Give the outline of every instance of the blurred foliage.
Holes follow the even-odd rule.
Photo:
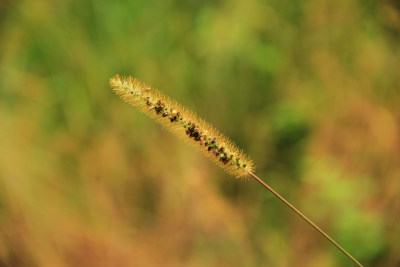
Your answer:
[[[118,99],[109,88],[108,79],[117,73],[132,75],[164,92],[195,111],[229,136],[255,160],[258,174],[296,205],[367,266],[400,266],[400,260],[400,67],[400,6],[396,0],[321,0],[143,1],[1,0],[0,5],[0,266],[350,266],[350,262],[311,228],[254,182],[232,179],[197,152]]]

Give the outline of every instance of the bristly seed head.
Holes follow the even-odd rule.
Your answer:
[[[222,167],[229,173],[237,177],[243,177],[248,175],[248,172],[253,172],[254,167],[252,161],[245,155],[227,138],[215,130],[212,126],[200,119],[193,113],[183,108],[177,103],[171,100],[160,92],[149,87],[135,79],[116,76],[110,80],[110,84],[117,95],[119,95],[124,101],[137,108],[144,113],[154,118],[169,129],[200,149],[204,154],[212,159],[217,164]]]

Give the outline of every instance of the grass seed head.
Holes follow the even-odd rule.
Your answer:
[[[171,131],[200,150],[215,163],[223,168],[229,173],[238,178],[247,176],[249,171],[253,172],[254,167],[252,161],[227,138],[219,132],[215,130],[212,126],[196,116],[194,113],[186,109],[160,92],[150,87],[131,77],[121,77],[117,75],[110,80],[110,84],[116,94],[120,96],[124,101],[140,110],[142,112],[155,119]]]

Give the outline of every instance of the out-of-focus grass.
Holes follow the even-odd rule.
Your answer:
[[[341,266],[349,264],[348,260],[299,219],[255,183],[233,180],[195,151],[115,97],[108,86],[108,79],[116,73],[134,75],[190,107],[227,134],[256,161],[258,174],[312,218],[365,265],[395,266],[400,264],[400,229],[398,225],[400,210],[400,99],[399,95],[400,81],[400,10],[396,1],[296,1],[223,1],[1,1],[0,9],[0,266]]]

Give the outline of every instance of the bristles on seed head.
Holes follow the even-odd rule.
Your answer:
[[[221,167],[230,174],[238,178],[247,176],[249,172],[254,172],[254,167],[253,162],[226,137],[216,130],[210,124],[199,118],[192,112],[186,109],[157,90],[151,89],[150,87],[131,77],[121,77],[118,75],[110,79],[110,84],[116,94],[120,96],[124,101],[138,109],[149,116],[154,118],[168,129],[199,149],[201,151],[215,163]]]

